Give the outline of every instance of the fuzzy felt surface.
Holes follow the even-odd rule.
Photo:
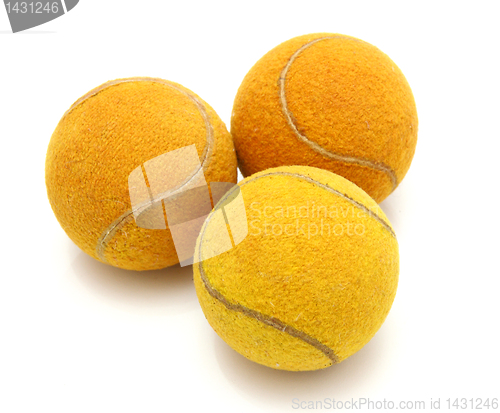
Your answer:
[[[412,91],[402,72],[388,56],[375,47],[359,39],[338,34],[318,33],[294,38],[281,44],[262,57],[246,75],[235,98],[231,126],[240,168],[245,177],[262,170],[283,165],[308,165],[330,170],[354,182],[379,202],[388,196],[402,180],[410,167],[417,141],[418,118]]]
[[[46,158],[46,182],[48,197],[53,210],[62,227],[71,239],[85,252],[95,258],[118,267],[135,270],[146,270],[163,268],[179,263],[170,230],[148,229],[138,227],[131,212],[128,178],[132,171],[149,160],[170,151],[194,144],[201,160],[206,151],[208,133],[213,138],[213,146],[203,165],[207,182],[236,182],[237,177],[235,152],[231,137],[224,124],[210,106],[189,90],[175,83],[153,78],[132,78],[109,82],[95,89],[77,101],[61,119],[50,140]],[[104,237],[105,241],[100,257],[97,247]],[[103,237],[113,226],[115,230],[111,236]],[[202,110],[209,120],[209,129],[202,115]]]
[[[358,351],[373,337],[387,316],[396,293],[399,270],[398,244],[391,225],[375,201],[353,183],[328,171],[310,167],[294,166],[270,169],[251,176],[239,183],[246,210],[249,232],[244,240],[225,253],[194,264],[194,280],[199,300],[207,319],[216,332],[234,349],[249,359],[273,368],[298,371],[320,369],[341,361]],[[221,226],[213,213],[206,220],[197,242],[196,256],[202,259],[221,236]]]

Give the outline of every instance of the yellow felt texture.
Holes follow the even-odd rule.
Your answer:
[[[206,158],[203,167],[207,182],[236,182],[236,158],[231,137],[223,123],[211,107],[192,92],[178,84],[159,79],[147,78],[130,78],[109,82],[95,89],[77,101],[64,115],[54,132],[49,144],[46,160],[46,182],[49,201],[58,220],[70,238],[85,252],[95,258],[118,267],[135,270],[146,270],[163,268],[179,262],[169,230],[138,228],[131,211],[128,183],[129,174],[137,167],[149,160],[170,151],[194,144],[201,159],[207,144],[208,128],[213,135],[213,146],[210,157]],[[101,258],[97,252],[98,243],[110,226],[118,222],[115,233],[106,239]],[[206,126],[201,110],[207,114],[210,128]]]
[[[396,293],[399,269],[398,243],[387,218],[374,200],[353,183],[331,172],[311,167],[293,166],[268,169],[239,182],[248,220],[249,233],[242,242],[223,254],[202,261],[194,265],[194,277],[197,294],[206,317],[213,328],[231,347],[249,359],[273,368],[296,371],[320,369],[345,359],[363,347],[379,329],[388,314]],[[209,216],[198,239],[196,256],[201,258],[220,237],[220,227]],[[333,356],[322,350],[321,345],[331,350]]]
[[[412,92],[402,72],[388,56],[375,47],[359,39],[339,34],[319,33],[294,38],[279,45],[260,59],[245,77],[235,98],[231,126],[240,168],[245,177],[268,168],[284,165],[308,165],[330,170],[354,182],[379,202],[388,196],[401,181],[409,169],[416,147],[418,123],[416,108]],[[301,134],[309,143],[296,135]]]

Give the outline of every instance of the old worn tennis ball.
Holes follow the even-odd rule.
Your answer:
[[[343,360],[359,350],[373,337],[386,318],[395,297],[398,280],[399,265],[398,244],[391,224],[373,199],[351,182],[328,171],[310,167],[294,166],[269,169],[244,179],[222,199],[205,222],[197,242],[195,255],[199,261],[194,267],[194,278],[197,294],[207,320],[220,337],[239,353],[253,361],[277,369],[298,371],[321,369]],[[225,223],[234,237],[248,222],[248,233],[244,239],[222,254],[212,256],[223,238]],[[235,215],[234,203],[223,204],[239,188],[246,212]]]
[[[301,36],[284,42],[269,52],[257,62],[244,79],[235,98],[231,127],[241,171],[245,177],[268,168],[284,165],[308,165],[330,170],[354,182],[379,202],[388,196],[399,184],[409,169],[416,146],[418,121],[415,103],[410,87],[402,72],[388,56],[372,45],[356,38],[337,34],[320,33]]]
[[[191,91],[173,82],[150,78],[131,78],[111,81],[93,90],[74,103],[60,121],[51,138],[46,159],[46,181],[48,196],[55,215],[68,236],[85,252],[100,261],[121,268],[136,270],[160,269],[179,262],[170,229],[147,229],[137,225],[130,200],[128,180],[130,173],[155,157],[191,145],[195,146],[207,182],[237,182],[236,158],[231,137],[223,123],[211,107]]]

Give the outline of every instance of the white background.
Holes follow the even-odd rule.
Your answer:
[[[499,314],[499,170],[500,107],[498,2],[412,2],[256,1],[200,2],[84,0],[65,16],[24,33],[11,35],[6,13],[0,8],[1,221],[0,334],[0,412],[126,412],[215,411],[222,412],[295,411],[291,400],[356,399],[415,401],[441,398],[441,409],[445,410],[447,398],[500,398]],[[368,345],[349,359],[324,371],[296,373],[277,371],[252,363],[230,349],[212,330],[199,307],[192,282],[192,268],[136,273],[108,267],[84,255],[66,236],[53,215],[46,196],[44,177],[45,152],[51,135],[61,116],[78,97],[109,79],[133,76],[160,77],[181,83],[205,99],[229,125],[233,99],[244,75],[265,52],[291,37],[312,32],[332,32],[355,36],[374,44],[389,55],[403,71],[414,91],[419,117],[419,140],[412,168],[399,188],[382,205],[398,235],[401,257],[400,283],[394,306],[383,327]]]

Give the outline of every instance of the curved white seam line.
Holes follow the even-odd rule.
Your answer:
[[[286,172],[271,172],[266,174],[260,175],[250,179],[232,188],[221,198],[207,218],[201,232],[199,245],[200,245],[198,258],[200,262],[202,261],[201,250],[201,245],[206,228],[212,217],[222,203],[226,201],[229,196],[236,190],[244,186],[261,178],[272,176],[288,176],[307,181],[336,195],[344,199],[355,206],[361,209],[376,220],[396,239],[396,236],[391,226],[387,223],[375,213],[361,203],[353,199],[347,195],[328,186],[308,176],[296,173]]]
[[[396,174],[391,168],[383,163],[360,158],[342,155],[328,151],[317,143],[310,140],[300,132],[295,124],[291,113],[288,107],[287,103],[285,90],[286,76],[293,62],[302,51],[316,43],[323,40],[334,39],[338,38],[343,39],[366,43],[360,40],[341,36],[331,36],[316,39],[300,47],[290,58],[282,71],[279,79],[280,89],[280,98],[282,109],[288,124],[296,136],[303,142],[307,144],[310,148],[324,156],[332,159],[338,161],[366,166],[384,173],[390,178],[394,190],[398,184]]]
[[[100,260],[104,262],[108,262],[104,254],[107,245],[116,233],[135,212],[140,211],[141,213],[149,207],[151,207],[162,200],[179,192],[197,176],[202,173],[208,160],[210,159],[213,147],[213,131],[208,114],[202,104],[196,97],[177,87],[165,81],[152,78],[135,78],[131,79],[126,79],[122,81],[115,81],[108,83],[105,88],[99,89],[76,102],[68,112],[85,100],[108,88],[109,87],[123,83],[143,81],[156,82],[169,87],[183,94],[194,102],[203,118],[207,130],[206,143],[202,156],[202,161],[199,169],[194,172],[192,176],[178,186],[160,194],[152,200],[146,201],[127,211],[118,218],[101,233],[96,246],[96,253]]]
[[[364,211],[378,221],[395,239],[395,234],[390,226],[381,218],[359,202],[340,192],[332,188],[305,175],[287,172],[272,172],[252,178],[228,191],[219,201],[207,218],[202,228],[197,246],[198,250],[198,267],[200,272],[200,276],[207,292],[214,298],[220,302],[230,310],[237,311],[242,313],[280,331],[284,332],[303,341],[321,351],[336,364],[338,360],[332,349],[322,343],[313,337],[284,323],[280,320],[266,315],[238,304],[233,304],[210,284],[203,267],[202,250],[203,238],[211,219],[218,209],[220,205],[226,201],[231,195],[235,191],[249,183],[257,180],[261,178],[277,175],[286,176],[302,179],[341,197]]]

